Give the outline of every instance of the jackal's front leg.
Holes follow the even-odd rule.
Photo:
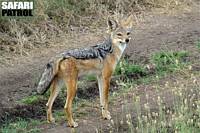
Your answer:
[[[108,110],[108,100],[109,92],[110,84],[111,76],[107,76],[109,77],[104,77],[103,80],[103,96],[102,103],[103,101],[102,111],[102,115],[104,119],[106,119],[110,120],[111,118],[110,112]]]
[[[99,91],[100,101],[100,106],[103,107],[103,102],[104,104],[103,97],[103,79],[101,75],[99,75],[97,76],[98,84]]]

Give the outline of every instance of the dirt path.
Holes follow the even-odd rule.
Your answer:
[[[144,21],[140,22],[135,28],[133,35],[133,39],[130,44],[126,50],[126,54],[128,54],[134,62],[139,62],[141,63],[146,61],[152,53],[162,50],[184,50],[191,51],[192,55],[190,55],[196,59],[199,59],[199,55],[196,50],[195,42],[200,39],[200,6],[198,5],[190,11],[180,12],[173,15],[166,14],[152,13],[145,14]],[[1,65],[0,72],[0,113],[4,110],[2,108],[11,108],[15,105],[16,101],[30,94],[34,88],[39,74],[41,71],[43,66],[49,59],[51,57],[63,50],[63,48],[67,49],[69,46],[62,46],[43,50],[35,51],[30,55],[34,55],[33,56],[17,58],[13,63],[13,65],[5,66],[7,67]],[[99,37],[94,34],[92,35],[80,35],[74,45],[69,47],[81,47],[85,46],[90,42],[95,42],[103,37]],[[84,122],[80,122],[80,130],[84,132],[88,130],[87,126],[93,126],[94,122],[91,121],[85,125]],[[58,130],[56,131],[63,132],[67,130],[61,124],[55,128],[47,130],[47,132]],[[97,115],[91,111],[91,116],[95,116]],[[101,120],[98,116],[94,121]],[[38,52],[38,54],[34,54],[34,52]],[[81,46],[79,45],[81,41]]]

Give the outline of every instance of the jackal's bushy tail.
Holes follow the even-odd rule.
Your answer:
[[[47,64],[45,69],[41,76],[40,80],[37,87],[37,93],[39,94],[43,94],[48,90],[50,86],[52,81],[57,73],[60,61],[61,60],[56,60],[58,61],[51,61]]]

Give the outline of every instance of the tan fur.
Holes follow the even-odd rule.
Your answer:
[[[96,75],[98,80],[100,92],[100,103],[102,107],[102,115],[104,119],[111,119],[110,113],[108,110],[108,100],[110,84],[111,76],[123,52],[121,46],[119,45],[126,45],[124,44],[119,44],[119,41],[120,42],[124,43],[126,38],[130,39],[130,35],[127,35],[126,28],[128,28],[132,27],[132,16],[128,17],[128,19],[123,20],[119,23],[119,26],[115,28],[111,28],[112,24],[111,22],[109,26],[111,32],[111,36],[113,48],[113,52],[111,54],[107,55],[105,59],[102,60],[98,59],[90,59],[86,60],[76,59],[72,57],[68,58],[64,60],[59,60],[56,64],[54,71],[56,75],[51,84],[51,91],[49,99],[46,105],[47,107],[47,118],[48,122],[55,122],[55,121],[52,115],[52,106],[55,99],[58,94],[59,90],[58,86],[57,86],[59,79],[63,79],[67,88],[67,97],[66,102],[64,107],[66,114],[69,126],[72,127],[76,127],[79,125],[73,120],[72,109],[72,102],[76,93],[77,89],[77,82],[78,76],[83,75],[86,73],[92,73]],[[123,31],[119,31],[121,30],[117,28],[121,28],[126,29]],[[119,33],[123,35],[118,36],[117,33]]]

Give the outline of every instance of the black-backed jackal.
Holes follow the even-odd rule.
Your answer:
[[[52,115],[52,107],[53,103],[59,92],[59,88],[58,83],[61,79],[64,81],[67,88],[67,97],[66,102],[64,108],[66,112],[68,123],[70,127],[76,127],[79,125],[73,120],[71,108],[72,106],[72,102],[75,96],[77,88],[77,82],[78,76],[90,73],[97,75],[100,98],[100,103],[102,110],[102,115],[104,119],[111,119],[110,113],[108,110],[108,99],[109,91],[111,76],[122,54],[125,49],[131,38],[132,23],[133,17],[132,15],[127,18],[117,21],[109,19],[108,22],[108,26],[110,35],[108,39],[102,43],[91,47],[79,49],[70,50],[61,54],[47,64],[45,69],[42,75],[36,91],[40,94],[44,94],[50,86],[51,90],[49,99],[46,105],[47,107],[47,118],[48,122],[53,122],[55,121]]]

